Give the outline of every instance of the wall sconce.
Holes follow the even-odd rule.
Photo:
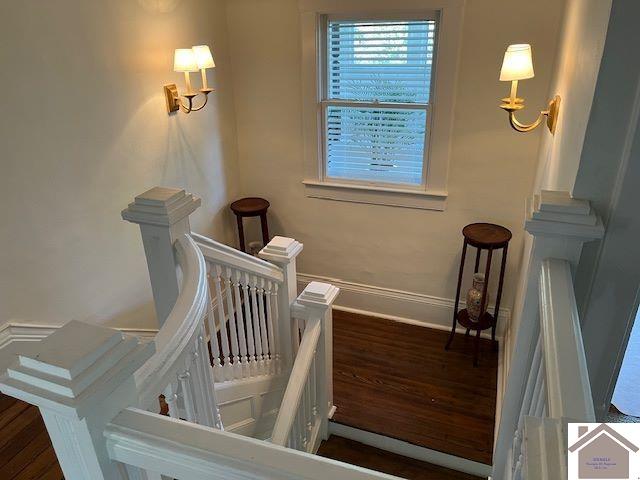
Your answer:
[[[548,109],[541,111],[536,121],[530,124],[523,124],[515,118],[515,112],[524,108],[524,99],[517,97],[517,89],[518,81],[533,78],[534,76],[531,47],[529,44],[513,44],[508,47],[505,53],[500,74],[500,81],[511,81],[511,90],[509,98],[503,98],[500,107],[508,112],[511,126],[516,130],[520,132],[529,132],[536,128],[543,120],[546,116],[546,124],[552,134],[555,133],[561,97],[557,95],[549,102]]]
[[[194,46],[190,49],[176,49],[174,57],[174,71],[179,72],[183,72],[185,76],[186,92],[182,95],[187,101],[187,106],[181,99],[176,84],[168,84],[164,86],[165,99],[168,113],[172,113],[181,109],[186,113],[198,111],[204,108],[207,103],[209,93],[213,92],[214,88],[209,88],[207,82],[206,69],[216,67],[210,50],[207,45],[200,45]],[[190,76],[190,72],[196,72],[201,70],[202,84],[202,88],[197,92],[193,91]],[[193,99],[200,94],[204,94],[204,102],[198,107],[193,107]]]

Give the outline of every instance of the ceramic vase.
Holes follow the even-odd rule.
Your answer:
[[[473,286],[468,290],[466,298],[466,305],[469,319],[474,322],[478,322],[481,316],[480,307],[481,309],[482,298],[485,282],[485,277],[483,273],[475,273],[473,277]],[[486,312],[489,301],[489,295],[487,291],[487,297],[484,310]]]

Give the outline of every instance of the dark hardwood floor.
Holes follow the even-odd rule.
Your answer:
[[[0,480],[63,480],[63,475],[40,414],[37,408],[7,396],[0,394]]]
[[[395,454],[340,437],[332,435],[327,441],[323,442],[318,451],[318,455],[392,475],[412,480],[479,480],[479,477],[441,467]]]
[[[450,351],[443,351],[448,333],[334,310],[334,402],[338,408],[334,421],[484,463],[491,463],[497,374],[497,352],[492,351],[489,341],[483,342],[479,367],[472,367],[473,342],[461,335],[457,336]],[[0,394],[0,480],[64,480],[47,433],[37,408]],[[324,456],[410,479],[471,479],[475,477],[403,457],[334,436],[324,443],[319,453]]]
[[[334,310],[334,404],[338,407],[333,420],[339,423],[402,440],[424,447],[487,464],[491,464],[492,456],[497,380],[498,352],[492,349],[490,341],[482,340],[479,367],[473,367],[473,338],[457,334],[450,351],[444,350],[448,332],[340,311]]]

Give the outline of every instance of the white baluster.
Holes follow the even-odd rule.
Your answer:
[[[194,406],[194,401],[190,383],[190,373],[187,369],[178,375],[178,379],[180,383],[182,396],[185,409],[186,419],[188,421],[194,423],[196,422],[196,414]]]
[[[311,366],[311,374],[310,372],[311,380],[311,387],[312,409],[312,414],[315,424],[315,418],[318,413],[317,398],[317,387],[318,389],[317,380],[316,361],[317,353],[317,349],[314,354]]]
[[[223,428],[218,405],[216,399],[214,380],[212,368],[208,362],[203,362],[204,372],[204,388],[208,412],[211,412],[212,426],[222,430]],[[199,338],[200,349],[206,351],[207,348],[204,336],[200,335]],[[203,359],[201,355],[201,362]]]
[[[536,416],[535,414],[537,407],[537,403],[539,402],[541,393],[543,379],[542,376],[542,371],[541,364],[539,364],[535,372],[535,383],[532,397],[532,401],[528,413],[529,416]]]
[[[312,410],[311,387],[311,372],[309,372],[305,386],[305,390],[304,394],[305,398],[305,410],[304,414],[306,422],[307,437],[310,442],[313,427],[312,416]]]
[[[245,333],[245,324],[242,299],[240,292],[241,272],[235,269],[234,274],[234,280],[233,284],[235,303],[235,310],[237,317],[237,324],[239,336],[240,359],[241,367],[242,377],[247,377],[250,375],[247,355],[247,341]]]
[[[216,298],[218,314],[218,320],[220,329],[222,349],[224,356],[224,363],[223,365],[224,377],[227,381],[233,379],[233,370],[231,364],[229,343],[226,320],[224,309],[224,302],[221,285],[221,268],[219,265],[215,265],[215,272],[214,281],[216,293]]]
[[[198,423],[202,425],[213,427],[215,424],[214,414],[212,401],[209,397],[208,384],[208,371],[210,367],[203,350],[203,341],[202,328],[201,326],[195,338],[193,348],[193,369],[194,373],[193,377],[194,391],[196,398],[197,405]]]
[[[307,450],[307,434],[306,423],[304,417],[304,409],[302,404],[298,407],[297,420],[299,424],[300,438],[300,442],[301,446],[300,450],[305,451]]]
[[[265,314],[265,306],[264,304],[267,298],[265,292],[265,282],[263,278],[260,278],[258,285],[258,301],[259,307],[258,309],[259,313],[261,337],[261,347],[264,360],[263,373],[270,373],[270,368],[268,338]]]
[[[168,413],[171,418],[179,418],[179,412],[177,402],[177,388],[178,390],[177,384],[171,383],[165,388],[163,394],[168,407]]]
[[[260,332],[260,322],[258,310],[257,293],[257,278],[255,275],[251,275],[250,279],[251,281],[250,285],[251,303],[252,316],[253,320],[253,330],[255,342],[256,360],[258,363],[258,370],[259,374],[264,374],[264,358],[262,350],[262,346]]]
[[[280,356],[277,341],[278,343],[278,336],[279,328],[277,304],[277,296],[278,284],[270,281],[268,285],[267,311],[269,334],[269,341],[272,364],[272,373],[280,373]]]
[[[233,370],[235,378],[242,378],[242,374],[239,355],[239,346],[236,319],[236,314],[233,303],[232,282],[232,273],[231,269],[227,267],[225,276],[226,290],[227,312],[229,318],[229,322],[231,337],[231,343],[233,358]]]
[[[212,348],[214,374],[216,379],[220,381],[224,381],[224,374],[221,363],[221,352],[217,336],[217,329],[215,323],[215,318],[212,300],[211,290],[209,289],[207,317],[210,340]],[[208,268],[211,269],[211,264],[207,263]]]
[[[252,322],[252,317],[253,305],[250,309],[250,297],[249,290],[250,278],[248,273],[244,273],[243,295],[244,299],[246,325],[247,331],[247,340],[250,376],[257,374],[257,361],[255,353],[255,343]]]
[[[544,372],[542,382],[539,394],[539,398],[537,399],[534,414],[537,417],[542,417],[546,404],[546,383],[544,379]],[[541,370],[545,370],[542,367]]]

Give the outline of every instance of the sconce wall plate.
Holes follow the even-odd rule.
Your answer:
[[[164,90],[167,109],[167,112],[170,113],[180,110],[180,101],[176,84],[168,84],[164,86]]]

